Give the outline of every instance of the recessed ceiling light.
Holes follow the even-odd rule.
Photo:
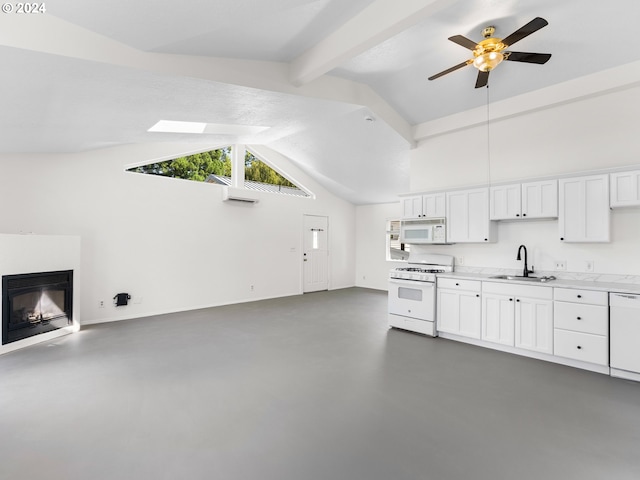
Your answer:
[[[196,122],[175,121],[167,120],[160,120],[147,131],[151,132],[178,133],[213,134],[222,135],[243,135],[256,134],[268,129],[270,127],[260,126],[234,125],[228,124],[219,124]]]

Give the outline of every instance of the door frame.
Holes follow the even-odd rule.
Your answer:
[[[318,213],[303,213],[301,220],[300,233],[301,231],[300,242],[300,293],[305,294],[304,262],[305,244],[305,217],[322,217],[326,218],[327,226],[327,291],[331,289],[331,266],[330,259],[331,251],[330,244],[331,246],[330,233],[330,217],[328,214]],[[315,292],[307,292],[311,294]]]

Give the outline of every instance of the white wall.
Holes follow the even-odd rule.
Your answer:
[[[637,127],[640,123],[640,86],[632,87],[553,106],[540,110],[534,110],[489,122],[490,156],[487,150],[487,123],[455,130],[423,140],[418,147],[410,152],[410,191],[415,192],[445,189],[491,182],[496,183],[527,178],[556,175],[636,164],[640,163],[640,137],[637,133]]]
[[[8,201],[1,213],[3,233],[24,233],[78,235],[82,238],[82,271],[81,306],[84,324],[302,293],[302,220],[304,214],[328,215],[330,224],[330,289],[354,286],[355,206],[331,195],[284,158],[263,146],[259,151],[318,196],[315,200],[263,193],[259,204],[252,206],[221,202],[221,186],[125,172],[125,166],[191,153],[192,146],[176,144],[154,144],[122,147],[68,155],[37,154],[0,156],[0,189]],[[118,292],[128,292],[134,297],[127,307],[113,307],[111,298]],[[102,299],[107,307],[98,308]]]
[[[389,270],[395,266],[403,264],[400,262],[386,261],[386,220],[397,220],[400,216],[400,207],[399,203],[358,206],[356,210],[356,227],[357,245],[355,254],[356,264],[356,286],[386,290]]]
[[[640,86],[636,86],[520,114],[491,123],[491,148],[490,163],[487,153],[487,124],[448,131],[425,139],[411,153],[411,192],[423,192],[451,189],[473,185],[502,182],[636,165],[640,163],[640,135],[636,134],[640,121]],[[510,269],[522,269],[522,263],[515,260],[519,244],[528,245],[529,263],[539,270],[554,270],[554,260],[566,260],[568,272],[585,272],[585,260],[594,261],[594,274],[640,275],[640,252],[637,240],[640,236],[640,209],[613,209],[611,223],[611,244],[570,244],[559,241],[557,220],[514,222],[499,222],[498,227],[498,242],[494,244],[463,244],[429,247],[429,251],[463,257],[465,267],[490,267]],[[375,234],[383,241],[385,221],[393,214],[400,215],[399,208],[395,204],[357,208],[358,259],[356,278],[357,285],[383,288],[391,262],[364,259],[364,253],[374,249],[371,236]],[[377,245],[375,251],[385,249]]]

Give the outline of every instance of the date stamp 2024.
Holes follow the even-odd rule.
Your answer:
[[[20,3],[22,2],[15,3],[7,2],[2,4],[0,8],[1,12],[7,14],[42,14],[46,13],[46,3]]]

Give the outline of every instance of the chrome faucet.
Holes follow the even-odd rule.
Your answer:
[[[521,250],[524,249],[524,264],[523,275],[524,277],[528,277],[530,273],[534,273],[533,268],[532,266],[532,270],[528,270],[527,259],[527,250],[525,245],[520,245],[518,249],[517,258],[517,260],[521,260]]]

